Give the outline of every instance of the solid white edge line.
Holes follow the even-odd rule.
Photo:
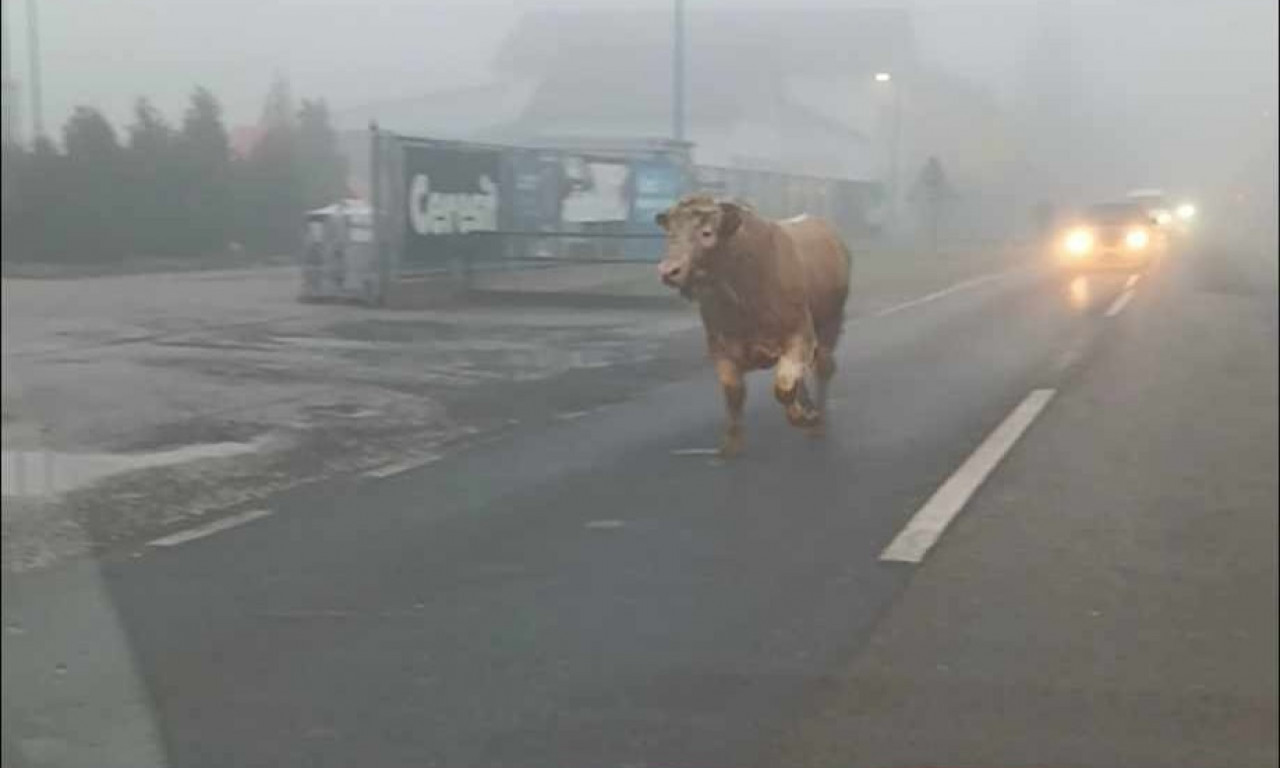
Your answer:
[[[1129,289],[1134,288],[1142,276],[1138,273],[1133,274],[1129,275],[1124,285],[1125,289]]]
[[[875,317],[885,317],[944,297],[953,293],[975,287],[982,284],[1014,274],[1019,269],[1015,269],[986,274],[964,280],[944,288],[914,299],[876,311],[871,315]]]
[[[892,562],[919,563],[985,480],[1057,393],[1052,389],[1036,389],[1029,394],[938,489],[917,512],[880,555],[880,560]]]
[[[383,479],[404,473],[439,461],[442,457],[438,455],[433,455],[424,458],[420,458],[392,464],[366,471],[363,475],[370,478]]]
[[[172,547],[212,535],[268,516],[272,514],[272,510],[261,509],[249,511],[211,522],[207,524],[149,541],[148,546],[161,548]]]
[[[1121,293],[1113,302],[1106,312],[1106,317],[1114,317],[1121,313],[1132,299],[1135,293],[1134,289],[1130,288]]]

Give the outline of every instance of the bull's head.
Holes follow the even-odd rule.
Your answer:
[[[699,280],[704,279],[713,269],[726,244],[741,224],[743,211],[738,205],[728,202],[718,202],[707,196],[687,196],[667,210],[656,215],[655,222],[667,233],[665,255],[659,266],[659,274],[663,283],[680,291],[683,296],[690,297]]]

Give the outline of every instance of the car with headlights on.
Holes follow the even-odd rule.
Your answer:
[[[1160,230],[1179,237],[1187,235],[1192,231],[1194,220],[1198,213],[1195,204],[1185,198],[1175,202],[1160,189],[1138,189],[1128,193],[1127,200],[1142,205],[1156,222]]]
[[[1163,227],[1172,224],[1175,220],[1175,214],[1173,207],[1164,191],[1157,189],[1137,189],[1129,192],[1126,196],[1126,201],[1142,206],[1146,212],[1155,222],[1159,226]]]
[[[1069,270],[1076,271],[1119,269],[1143,269],[1162,253],[1166,244],[1157,222],[1143,205],[1129,201],[1095,204],[1072,218],[1055,239],[1054,248],[1058,263]]]

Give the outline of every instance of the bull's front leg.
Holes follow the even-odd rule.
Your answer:
[[[787,419],[795,427],[814,427],[820,422],[820,414],[811,401],[805,383],[805,377],[814,356],[814,341],[806,336],[797,336],[789,340],[778,362],[775,375],[774,388],[775,398],[784,406]]]
[[[716,357],[715,362],[716,373],[725,399],[727,418],[727,424],[720,448],[720,455],[727,458],[735,456],[741,451],[743,444],[743,415],[746,393],[744,373],[742,367],[737,361],[726,357]]]

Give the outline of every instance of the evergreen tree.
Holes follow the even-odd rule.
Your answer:
[[[220,250],[228,243],[233,217],[233,204],[230,148],[228,134],[222,120],[221,106],[209,90],[201,87],[193,91],[176,145],[177,155],[176,162],[181,204],[181,217],[190,236],[187,250],[196,256]]]

